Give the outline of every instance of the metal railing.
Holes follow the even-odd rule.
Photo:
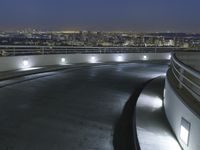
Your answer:
[[[39,55],[58,54],[100,54],[119,53],[163,53],[175,51],[199,51],[194,49],[193,50],[183,49],[185,48],[171,47],[78,47],[58,46],[14,46],[4,45],[0,45],[0,56],[12,56],[31,55]]]
[[[178,88],[183,88],[188,92],[197,100],[200,102],[200,72],[196,71],[198,70],[193,69],[185,64],[183,63],[177,58],[176,54],[173,54],[171,61],[171,67],[173,74],[178,82]]]

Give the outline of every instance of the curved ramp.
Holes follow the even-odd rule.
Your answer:
[[[107,65],[96,67],[83,68],[78,70],[73,70],[69,71],[65,70],[55,72],[49,77],[47,72],[45,76],[39,77],[35,79],[26,81],[0,88],[0,146],[1,150],[113,150],[113,135],[115,123],[117,122],[128,99],[137,88],[145,82],[160,75],[166,71],[167,67],[166,65],[153,64],[147,62],[140,64],[134,63],[114,65]],[[123,149],[123,147],[115,147],[115,149]]]

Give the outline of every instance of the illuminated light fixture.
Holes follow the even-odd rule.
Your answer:
[[[184,144],[188,145],[189,143],[190,128],[191,124],[186,120],[183,118],[182,117],[181,122],[180,137],[181,141],[182,140]]]
[[[96,63],[97,62],[96,57],[92,56],[90,60],[91,63]]]
[[[23,64],[26,68],[29,64],[29,61],[26,59],[23,60]]]
[[[117,62],[122,62],[123,61],[123,57],[121,56],[117,56]]]
[[[143,57],[143,60],[147,60],[147,56],[145,54]]]
[[[169,61],[171,58],[171,53],[168,57]]]
[[[61,58],[61,62],[64,63],[66,62],[66,59],[65,58]]]

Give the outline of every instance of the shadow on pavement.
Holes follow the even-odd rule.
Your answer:
[[[118,120],[115,124],[114,129],[113,142],[114,150],[138,150],[139,146],[137,139],[136,131],[134,127],[135,119],[134,120],[135,110],[135,106],[138,98],[143,88],[146,84],[150,82],[150,80],[149,80],[141,86],[136,89],[133,93],[129,99],[126,103],[122,113],[119,119]]]

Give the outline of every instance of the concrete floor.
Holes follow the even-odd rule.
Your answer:
[[[16,84],[12,84],[6,87],[0,88],[0,149],[3,150],[113,150],[113,137],[115,124],[119,118],[126,103],[129,98],[136,89],[141,85],[147,81],[158,76],[166,71],[167,65],[152,64],[147,62],[144,64],[139,64],[135,63],[116,65],[106,65],[97,67],[83,68],[79,70],[51,72],[44,75],[32,75],[31,78],[37,77],[37,78],[23,82],[21,81],[29,77],[23,77],[19,79],[14,79]],[[115,147],[115,149],[124,149]]]

